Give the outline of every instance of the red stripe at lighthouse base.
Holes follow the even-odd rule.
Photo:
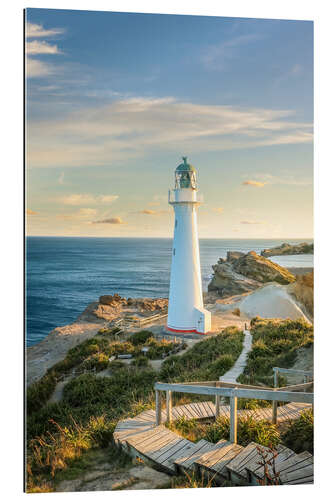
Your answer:
[[[186,330],[181,330],[168,327],[166,327],[166,330],[177,333],[195,333],[200,335],[204,335],[206,334],[202,332],[198,332],[198,331],[194,329]]]

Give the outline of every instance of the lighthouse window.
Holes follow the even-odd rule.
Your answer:
[[[173,250],[173,255],[175,255],[175,247]]]
[[[177,225],[178,222],[176,218],[175,223],[175,227],[176,229]]]

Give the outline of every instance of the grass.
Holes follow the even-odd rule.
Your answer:
[[[313,454],[313,432],[314,418],[312,409],[304,411],[301,415],[300,418],[291,423],[291,425],[287,428],[282,437],[284,444],[292,449],[297,453],[299,453],[303,451],[307,451]]]
[[[273,386],[273,372],[272,370],[274,366],[289,368],[293,365],[297,357],[297,351],[302,347],[310,347],[313,343],[313,326],[302,320],[286,320],[264,319],[257,317],[251,320],[253,340],[252,349],[248,356],[247,363],[244,372],[237,379],[239,383]],[[279,385],[285,385],[287,380],[283,377],[279,377]]]
[[[216,380],[231,368],[242,351],[242,347],[244,335],[237,327],[228,327],[219,334],[197,343],[182,356],[171,356],[163,362],[159,376],[159,380],[167,382],[176,382],[202,380]]]
[[[119,418],[132,417],[147,409],[155,407],[153,384],[158,380],[163,380],[163,375],[145,366],[141,352],[142,345],[149,345],[151,351],[160,353],[175,346],[173,342],[166,341],[158,342],[146,333],[139,332],[134,343],[129,341],[121,343],[100,335],[88,340],[70,350],[65,359],[51,368],[48,372],[29,392],[29,410],[27,422],[27,434],[28,446],[27,453],[28,491],[49,490],[56,481],[60,473],[69,472],[88,451],[110,445],[114,428]],[[163,364],[162,373],[167,374],[172,366],[168,361],[173,358],[181,368],[181,379],[200,379],[202,374],[207,378],[216,378],[232,366],[242,349],[243,334],[235,328],[228,328],[216,337],[201,341],[182,355],[169,357]],[[62,374],[67,373],[71,367],[104,365],[106,358],[116,352],[122,352],[129,349],[136,354],[133,365],[126,365],[117,361],[109,362],[111,377],[98,377],[92,374],[83,374],[69,381],[64,389],[62,402],[44,405],[52,393],[55,384]],[[178,378],[171,375],[171,379]]]
[[[183,437],[194,442],[204,439],[215,444],[222,439],[229,440],[230,432],[230,423],[229,418],[220,416],[215,422],[208,424],[201,423],[194,419],[188,420],[181,418],[168,425],[170,429],[178,433]],[[253,441],[261,445],[266,446],[272,445],[275,446],[282,440],[277,426],[266,420],[262,420],[256,421],[254,418],[250,417],[242,417],[238,419],[238,445],[246,446]]]

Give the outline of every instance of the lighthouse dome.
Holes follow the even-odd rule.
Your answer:
[[[187,162],[187,157],[182,157],[183,161],[176,169],[176,172],[196,172],[196,170],[194,166],[188,163]]]
[[[189,189],[187,188],[193,189],[197,189],[197,178],[196,171],[195,167],[188,163],[187,162],[187,157],[183,157],[183,162],[176,168],[175,175],[175,188],[178,189],[184,189],[182,188]]]

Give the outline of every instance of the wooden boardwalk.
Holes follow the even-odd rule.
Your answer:
[[[134,457],[139,457],[159,469],[171,474],[184,471],[199,471],[219,482],[230,479],[236,484],[259,484],[264,477],[263,467],[259,465],[260,459],[256,443],[250,443],[246,448],[222,439],[216,445],[203,439],[196,443],[183,438],[163,425],[166,421],[166,411],[162,409],[162,425],[156,426],[156,419],[155,410],[147,410],[133,418],[129,418],[118,422],[114,432],[114,441]],[[297,484],[313,482],[313,457],[307,453],[296,454],[283,446],[278,446],[276,461],[280,484]],[[215,405],[209,401],[172,407],[172,415],[174,420],[181,418],[188,420],[193,419],[204,421],[215,417]],[[289,403],[278,407],[277,414],[277,422],[281,423],[299,418],[302,411],[312,406],[306,403]],[[251,416],[257,420],[272,420],[272,408],[262,408],[257,410],[238,410],[238,417]],[[230,407],[225,405],[220,407],[220,415],[229,417]],[[268,449],[260,445],[261,449]]]

